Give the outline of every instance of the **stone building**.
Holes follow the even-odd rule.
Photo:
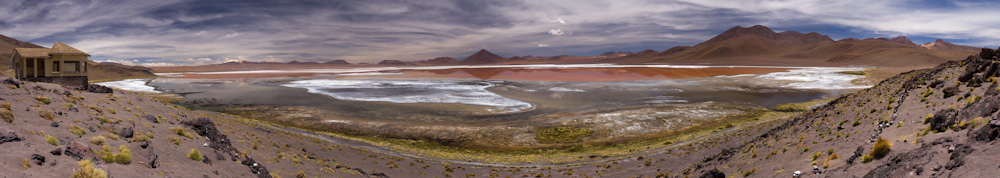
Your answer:
[[[87,72],[87,67],[86,63],[90,55],[63,43],[56,42],[51,49],[47,48],[15,48],[12,53],[10,60],[17,79],[29,81],[44,82],[61,84],[69,87],[84,88],[88,85]]]

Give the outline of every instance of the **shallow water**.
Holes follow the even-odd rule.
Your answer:
[[[186,103],[205,106],[230,105],[304,106],[328,110],[338,114],[330,118],[351,118],[369,120],[421,121],[431,122],[446,121],[503,121],[520,120],[548,114],[594,110],[692,103],[717,103],[769,107],[783,103],[807,101],[832,96],[867,87],[853,85],[849,81],[863,76],[841,74],[836,72],[858,70],[854,68],[799,68],[753,67],[661,66],[632,66],[599,64],[595,65],[530,65],[508,66],[396,67],[352,69],[318,69],[302,70],[181,73],[151,80],[131,80],[99,84],[129,90],[148,90],[151,85],[156,91],[184,95]]]

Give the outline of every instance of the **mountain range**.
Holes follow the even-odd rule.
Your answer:
[[[469,65],[502,64],[555,63],[608,63],[631,64],[687,64],[710,65],[766,65],[789,66],[843,66],[856,65],[898,67],[910,66],[917,67],[928,67],[952,60],[960,59],[981,51],[976,47],[956,45],[940,39],[933,42],[922,44],[915,44],[906,37],[857,39],[853,38],[834,40],[828,36],[813,32],[803,33],[794,31],[776,32],[766,26],[757,25],[749,27],[734,27],[706,41],[693,46],[677,46],[661,51],[650,49],[637,52],[628,52],[614,51],[595,56],[519,57],[505,58],[483,49],[460,61],[449,57],[444,57],[428,60],[409,62],[390,61],[381,64],[388,65]]]
[[[602,60],[606,62],[625,63],[673,63],[696,64],[729,64],[752,65],[801,65],[824,66],[865,65],[878,66],[931,66],[977,53],[981,49],[974,47],[957,45],[941,40],[919,45],[902,36],[890,39],[882,38],[857,39],[853,38],[834,40],[827,36],[813,32],[805,34],[793,31],[776,32],[765,26],[757,25],[748,28],[740,27],[734,27],[715,37],[694,46],[680,46],[656,53],[644,51],[629,56]]]

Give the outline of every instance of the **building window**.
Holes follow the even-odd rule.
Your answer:
[[[53,68],[52,72],[54,73],[57,73],[61,72],[60,65],[59,66],[59,61],[52,61],[53,65],[52,64]]]
[[[81,62],[79,61],[65,61],[64,63],[63,61],[63,66],[64,72],[82,72],[81,67],[82,69]]]

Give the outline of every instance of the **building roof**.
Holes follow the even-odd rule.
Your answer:
[[[83,55],[90,56],[90,55],[77,49],[63,43],[58,42],[53,45],[52,49],[46,48],[15,48],[14,50],[23,58],[47,58],[51,55]]]
[[[89,56],[90,55],[86,53],[70,46],[60,42],[56,42],[53,46],[49,53],[51,55],[85,55]]]
[[[15,52],[19,54],[22,58],[47,58],[49,57],[50,49],[46,48],[14,48]]]

